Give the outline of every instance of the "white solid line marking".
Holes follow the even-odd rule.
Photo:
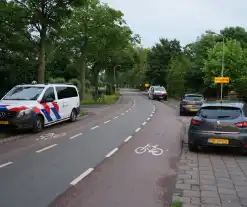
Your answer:
[[[69,138],[69,139],[73,139],[82,135],[84,133],[80,133],[78,134],[77,134]]]
[[[120,116],[117,116],[112,119],[116,119]]]
[[[54,145],[51,145],[42,149],[41,149],[35,152],[38,153],[39,153],[54,147],[58,145],[56,144],[52,144]]]
[[[94,168],[90,168],[87,170],[75,179],[69,184],[74,185],[75,185],[79,182],[94,170]]]
[[[105,157],[109,157],[113,155],[117,150],[118,152],[118,148],[116,148],[114,149],[105,156]]]
[[[124,113],[120,114],[123,115],[124,115]]]
[[[124,142],[128,142],[132,137],[133,136],[131,136],[127,137],[124,141]]]
[[[150,118],[147,118],[147,120],[150,120]]]
[[[0,164],[0,168],[6,167],[7,166],[11,164],[13,164],[13,162],[9,162],[5,163],[1,165]]]
[[[100,126],[95,126],[90,129],[93,130],[99,127]]]
[[[144,125],[148,122],[143,122],[142,125]]]
[[[140,131],[141,128],[138,128],[134,131],[136,132]]]
[[[108,123],[112,120],[107,120],[109,121],[105,121],[104,124]]]

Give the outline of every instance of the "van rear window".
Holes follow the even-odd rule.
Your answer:
[[[241,110],[239,108],[235,107],[226,107],[216,106],[213,106],[209,107],[204,107],[200,109],[199,114],[202,118],[211,119],[220,119],[229,120],[239,118],[237,117],[241,116]]]

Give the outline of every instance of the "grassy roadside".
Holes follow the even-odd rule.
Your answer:
[[[181,201],[176,200],[172,202],[172,206],[170,207],[182,207],[183,206]]]
[[[110,95],[102,95],[102,97],[98,100],[96,101],[91,98],[93,97],[89,95],[88,94],[82,102],[81,100],[81,104],[84,105],[88,105],[101,104],[108,105],[113,104],[117,102],[120,96],[120,93],[118,92],[114,93],[116,94]]]

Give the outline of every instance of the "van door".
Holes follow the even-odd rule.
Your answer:
[[[68,90],[67,88],[69,87],[63,86],[56,86],[56,90],[58,98],[58,104],[61,108],[62,112],[64,116],[64,118],[66,118],[70,117],[70,114],[72,110],[71,108],[70,99],[70,93],[69,95]]]
[[[52,123],[50,122],[55,122],[61,119],[62,118],[62,114],[60,114],[59,105],[58,107],[57,100],[55,94],[54,87],[51,87],[47,88],[40,102],[41,106],[42,105],[41,109],[43,116],[44,114],[45,120],[45,124]]]

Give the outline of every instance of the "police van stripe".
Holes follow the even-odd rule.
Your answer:
[[[51,117],[48,112],[44,109],[41,109],[41,111],[42,111],[46,118],[49,122],[52,121],[53,121]]]
[[[0,105],[0,111],[4,111],[4,112],[8,111],[7,107],[4,105]]]
[[[57,119],[61,119],[61,117],[57,111],[56,111],[55,107],[51,107],[51,109],[54,114],[56,118]]]

